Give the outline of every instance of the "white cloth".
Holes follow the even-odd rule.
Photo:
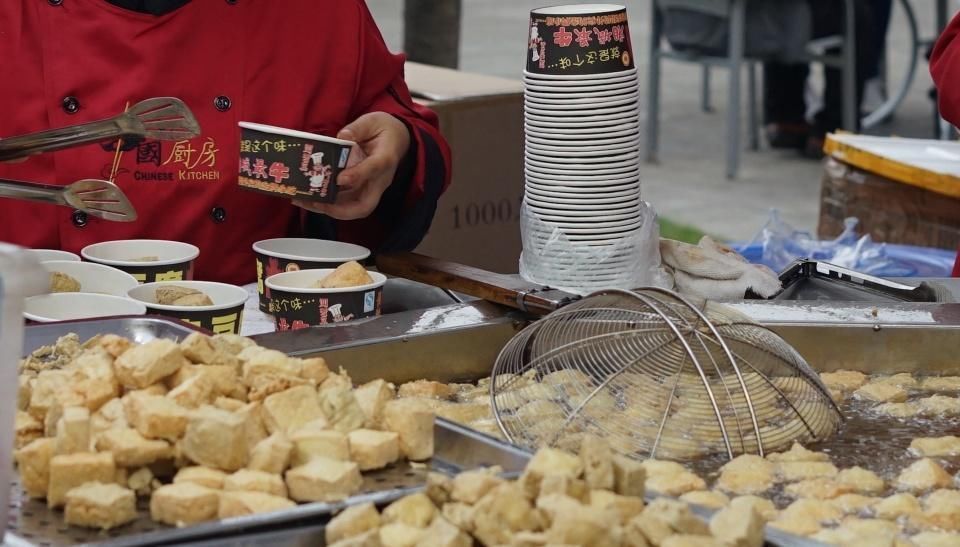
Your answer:
[[[711,300],[726,300],[743,299],[748,289],[761,297],[768,298],[780,291],[782,286],[776,274],[766,266],[751,264],[734,250],[713,240],[705,235],[697,246],[668,239],[660,239],[660,250],[663,263],[670,271],[674,277],[675,290],[684,295]]]

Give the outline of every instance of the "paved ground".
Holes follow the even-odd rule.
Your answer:
[[[771,207],[778,207],[786,220],[803,229],[815,230],[818,214],[821,167],[818,162],[802,159],[794,154],[766,149],[756,152],[745,151],[740,176],[735,182],[724,178],[725,111],[727,75],[718,70],[712,82],[715,112],[703,113],[699,108],[700,71],[698,67],[667,62],[664,66],[660,165],[645,167],[643,176],[644,196],[666,218],[696,226],[709,233],[735,241],[751,238],[763,224]],[[521,78],[528,11],[546,4],[543,0],[463,0],[464,8],[461,54],[461,69],[513,78]],[[927,137],[932,134],[931,103],[927,94],[932,83],[923,62],[906,101],[891,122],[872,133],[913,137]],[[390,46],[398,51],[402,44],[402,0],[367,0]],[[908,37],[902,12],[896,8],[889,38],[891,85],[899,83],[905,70]],[[626,0],[639,63],[644,63],[646,54],[645,38],[649,27],[650,0]],[[933,33],[933,1],[914,0],[922,31],[929,36]],[[640,64],[642,90],[646,67]]]

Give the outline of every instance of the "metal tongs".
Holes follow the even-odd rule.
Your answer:
[[[0,140],[0,161],[14,160],[45,152],[49,152],[94,143],[109,141],[125,137],[144,138],[164,140],[181,140],[197,137],[200,133],[200,126],[187,106],[180,99],[169,97],[147,99],[132,106],[125,112],[113,118],[62,128],[49,130],[7,138]]]
[[[4,179],[0,179],[0,196],[38,202],[68,206],[85,212],[92,216],[111,221],[131,222],[137,219],[137,213],[129,200],[117,186],[108,181],[91,179],[81,180],[66,186],[50,185]]]
[[[184,140],[200,135],[200,126],[190,110],[180,99],[169,97],[142,100],[117,117],[68,127],[43,131],[0,140],[0,161],[15,160],[42,153],[60,150],[93,143],[105,142],[127,137],[166,140]],[[130,222],[137,219],[136,211],[124,193],[112,182],[87,178],[65,186],[0,179],[0,197],[5,197],[73,207],[96,217],[111,221]]]

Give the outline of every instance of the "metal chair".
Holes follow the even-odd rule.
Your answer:
[[[726,174],[729,179],[735,179],[739,171],[741,142],[741,73],[744,66],[748,69],[749,120],[751,149],[759,149],[759,125],[756,109],[756,63],[765,60],[745,57],[745,25],[747,0],[652,0],[651,5],[651,24],[648,72],[648,93],[646,135],[646,162],[656,164],[659,147],[660,65],[663,58],[703,65],[704,110],[709,110],[709,68],[715,66],[727,68],[730,72],[728,93]],[[677,7],[727,18],[729,41],[727,55],[723,57],[701,55],[695,52],[667,50],[663,49],[663,20],[661,10],[667,7]],[[856,85],[855,22],[853,15],[845,19],[844,35],[827,37],[811,41],[807,48],[810,61],[841,69],[843,73],[843,128],[855,132],[857,125]],[[853,0],[843,0],[846,13],[853,14]],[[840,55],[827,54],[828,50],[840,47]]]

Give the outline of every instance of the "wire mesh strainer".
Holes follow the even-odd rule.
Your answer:
[[[500,353],[491,380],[492,407],[499,425],[510,441],[533,449],[545,445],[576,449],[584,434],[604,436],[619,453],[635,456],[684,459],[722,453],[730,458],[742,453],[764,453],[788,448],[794,440],[805,442],[825,439],[837,430],[842,418],[839,410],[819,378],[799,354],[777,335],[726,307],[710,303],[697,306],[670,291],[645,289],[633,292],[616,290],[598,292],[552,313],[520,332]]]

